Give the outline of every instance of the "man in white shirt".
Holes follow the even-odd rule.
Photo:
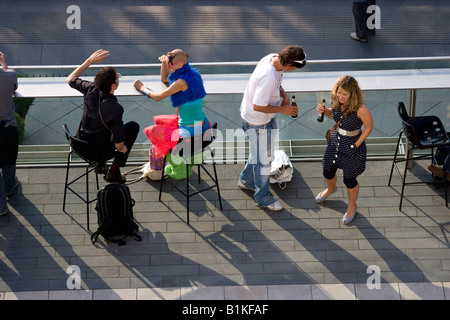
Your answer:
[[[255,190],[254,199],[261,208],[277,211],[283,210],[283,206],[277,201],[269,191],[270,181],[269,175],[274,152],[274,144],[275,134],[272,130],[277,129],[275,114],[280,113],[290,116],[296,116],[299,108],[290,105],[289,97],[281,86],[283,71],[288,72],[306,66],[306,55],[301,47],[293,45],[285,47],[279,54],[270,54],[261,59],[250,78],[244,93],[240,109],[244,132],[249,137],[250,149],[250,154],[245,166],[239,177],[238,185],[242,190]]]

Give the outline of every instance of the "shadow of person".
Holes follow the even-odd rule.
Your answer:
[[[61,215],[60,207],[56,208],[45,204],[45,199],[40,195],[36,196],[43,204],[38,204],[38,200],[31,201],[23,194],[22,190],[18,190],[17,194],[8,201],[12,213],[1,218],[0,233],[3,239],[0,243],[3,256],[0,265],[1,280],[8,286],[5,290],[14,292],[29,291],[67,290],[69,276],[68,271],[70,266],[76,264],[82,268],[79,277],[81,287],[85,289],[90,287],[88,274],[97,279],[95,284],[108,287],[102,279],[77,252],[68,238],[85,233],[85,229],[76,224],[71,223],[72,217]]]
[[[143,228],[141,232],[142,238],[142,242],[137,243],[131,242],[125,246],[109,246],[108,244],[102,243],[104,249],[109,251],[122,265],[121,277],[131,277],[132,286],[137,288],[144,287],[151,288],[192,287],[213,286],[217,285],[224,286],[229,286],[238,285],[238,283],[203,264],[192,259],[187,255],[180,254],[170,249],[166,236],[161,232],[152,232],[148,229]]]
[[[324,184],[323,179],[317,179],[317,174],[315,174],[316,170],[321,170],[320,163],[309,163],[307,164],[299,162],[294,162],[293,165],[294,171],[292,180],[281,186],[277,183],[271,183],[271,191],[288,206],[287,209],[291,208],[304,209],[317,213],[320,209],[315,202],[315,195],[312,188],[323,188]],[[304,177],[302,174],[302,165],[307,172],[313,172],[314,176],[310,176]]]
[[[352,229],[357,229],[364,238],[358,240],[360,249],[371,254],[372,264],[378,267],[383,281],[390,283],[400,283],[407,288],[409,293],[419,297],[425,292],[420,292],[420,288],[415,284],[419,283],[427,283],[439,289],[429,278],[427,274],[433,275],[435,271],[428,269],[425,264],[418,264],[407,254],[409,246],[414,248],[413,239],[399,237],[390,239],[386,236],[388,225],[382,222],[383,218],[377,219],[370,219],[360,213],[348,226]],[[376,221],[377,227],[373,226]]]
[[[379,265],[381,272],[380,282],[430,282],[419,266],[381,232],[371,224],[360,210],[357,217],[348,225],[343,225],[341,221],[342,215],[336,217],[325,214],[318,219],[304,216],[304,210],[292,214],[291,219],[279,219],[274,215],[270,216],[279,227],[290,234],[298,242],[298,251],[307,252],[313,257],[304,262],[300,261],[296,263],[300,269],[304,269],[310,272],[321,271],[325,273],[325,282],[352,283],[361,283],[365,284],[368,278],[367,271],[370,265]]]

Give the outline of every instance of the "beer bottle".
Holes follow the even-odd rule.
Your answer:
[[[324,114],[326,112],[324,112],[320,114],[319,114],[317,118],[318,123],[319,122],[323,122],[324,118]],[[327,100],[323,99],[322,102],[322,106],[325,107],[325,101]]]
[[[291,106],[297,106],[295,96],[292,96],[292,101]],[[297,118],[298,114],[294,116],[290,116],[293,118]]]

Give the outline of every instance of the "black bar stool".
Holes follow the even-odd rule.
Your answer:
[[[390,187],[394,167],[395,167],[402,182],[401,198],[400,199],[399,210],[401,210],[405,185],[412,184],[429,183],[420,181],[416,182],[406,182],[406,175],[409,163],[414,160],[431,158],[431,159],[434,164],[434,148],[441,147],[450,146],[450,140],[444,127],[440,119],[435,116],[428,116],[410,117],[407,113],[405,106],[403,102],[399,102],[398,107],[398,113],[402,121],[403,130],[400,132],[394,157],[392,164],[388,185]],[[409,151],[405,158],[399,159],[397,157],[402,135],[405,134],[409,147]],[[412,155],[413,149],[432,149],[429,153],[417,155],[417,156]],[[405,162],[405,166],[403,176],[401,174],[396,163]],[[447,194],[447,181],[444,173],[444,182],[446,207],[448,207]]]
[[[159,201],[161,201],[162,190],[164,181],[166,181],[185,196],[187,200],[187,224],[189,224],[189,214],[190,210],[189,203],[189,199],[193,196],[213,188],[217,188],[218,198],[219,198],[220,210],[222,210],[222,204],[214,156],[214,152],[210,147],[211,143],[216,139],[217,123],[213,123],[210,130],[206,131],[202,136],[197,136],[189,138],[180,138],[177,144],[171,152],[172,154],[176,154],[183,157],[186,167],[186,172],[189,173],[189,165],[197,165],[198,169],[198,183],[201,184],[201,177],[200,173],[202,170],[210,177],[213,182],[213,184],[203,189],[190,193],[190,183],[189,174],[187,174],[186,181],[186,192],[182,190],[168,178],[164,175],[164,169],[166,162],[166,157],[164,158],[164,162],[160,186]],[[211,155],[214,174],[214,176],[208,171],[202,158],[202,163],[192,163],[191,159],[197,154],[204,151],[209,150]]]
[[[67,168],[66,173],[64,194],[63,207],[63,211],[66,212],[65,210],[67,191],[68,189],[86,204],[87,220],[87,229],[90,230],[89,222],[90,204],[98,199],[89,199],[89,173],[95,170],[95,167],[98,161],[106,161],[115,157],[115,153],[112,154],[105,158],[99,159],[94,156],[93,147],[90,143],[76,137],[71,134],[66,124],[63,125],[63,126],[70,148],[67,161]],[[73,152],[85,162],[85,172],[69,182],[69,171],[72,161]],[[72,188],[72,184],[83,178],[86,177],[85,184],[86,192],[86,196],[85,198]],[[97,191],[99,188],[98,175],[95,173]]]

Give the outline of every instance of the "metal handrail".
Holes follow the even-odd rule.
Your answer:
[[[438,56],[434,57],[414,57],[392,58],[380,58],[358,59],[339,59],[317,60],[308,60],[308,64],[320,64],[343,63],[362,63],[385,62],[402,62],[425,61],[429,61],[450,60],[450,56]],[[235,62],[195,62],[189,63],[193,66],[247,66],[256,65],[259,61],[237,61]],[[10,66],[10,68],[18,70],[23,69],[73,69],[78,67],[79,65],[25,65],[21,66]],[[145,68],[160,67],[161,63],[154,63],[150,64],[108,64],[108,66],[112,66],[116,68]],[[105,66],[105,64],[90,65],[91,68],[100,68]]]

